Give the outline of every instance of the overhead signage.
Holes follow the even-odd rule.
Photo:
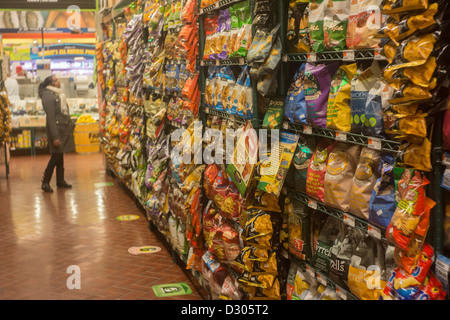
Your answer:
[[[98,9],[96,0],[16,0],[12,1],[2,1],[0,10],[67,10],[71,6],[77,6],[82,11],[94,11]]]
[[[81,44],[59,44],[53,45],[45,46],[44,55],[46,59],[65,59],[77,57],[83,57],[93,59],[95,55],[95,45]],[[42,59],[42,52],[41,48],[37,47],[31,48],[31,52],[30,56],[32,60]]]

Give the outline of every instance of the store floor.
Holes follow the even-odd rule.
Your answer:
[[[174,263],[170,254],[155,234],[149,231],[147,221],[141,210],[136,207],[134,202],[118,184],[115,179],[105,175],[103,155],[100,153],[91,155],[66,154],[65,158],[66,180],[74,185],[72,189],[61,190],[56,188],[54,177],[51,183],[54,193],[43,193],[40,188],[40,179],[50,155],[39,155],[35,157],[19,156],[11,158],[9,180],[5,176],[5,167],[0,164],[0,299],[20,300],[103,299],[138,300],[149,299],[203,299],[179,265]],[[156,297],[152,289],[153,285],[186,282],[192,290],[192,294],[160,298]],[[161,251],[149,254],[134,255],[129,253],[128,249],[134,246],[159,246]],[[68,267],[72,265],[79,266],[81,289],[68,289],[67,280],[72,284],[76,284],[75,275]],[[140,215],[140,219],[133,221],[117,221],[116,216],[127,214]],[[114,182],[113,186],[96,186],[97,183]]]

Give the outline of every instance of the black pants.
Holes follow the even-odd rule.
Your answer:
[[[52,177],[54,170],[56,166],[57,179],[57,183],[61,183],[64,179],[63,175],[64,171],[64,160],[63,153],[52,153],[52,154],[44,173],[44,182],[49,183]]]

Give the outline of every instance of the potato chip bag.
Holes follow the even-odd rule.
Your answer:
[[[351,145],[346,143],[338,142],[330,153],[328,159],[326,173],[324,179],[324,203],[329,206],[348,212],[349,208],[349,199],[352,188],[352,179],[358,163],[361,152],[361,146],[357,145]]]
[[[424,214],[425,206],[425,192],[424,187],[429,183],[428,179],[419,172],[420,171],[415,170],[413,175],[410,180],[406,189],[403,194],[402,199],[399,203],[388,227],[386,230],[386,238],[404,250],[407,250],[414,232],[420,220],[420,217]]]
[[[418,66],[399,69],[388,71],[385,70],[383,73],[383,78],[388,82],[393,83],[404,83],[410,81],[414,84],[419,86],[428,87],[434,73],[437,67],[436,57],[430,56],[424,64]]]
[[[330,261],[331,253],[331,249],[336,240],[345,230],[345,226],[343,222],[329,215],[325,223],[321,229],[320,234],[317,240],[316,249],[312,261],[312,265],[315,270],[323,272],[328,275],[330,271],[331,265]]]
[[[380,69],[377,61],[374,61],[370,67],[363,71],[357,71],[351,82],[351,97],[350,101],[351,117],[351,133],[362,134],[362,126],[364,122],[366,101],[370,90],[375,84],[380,73]]]
[[[429,273],[420,288],[420,289],[415,298],[415,300],[445,300],[446,296],[446,292],[443,286],[436,276],[431,272]]]
[[[309,261],[311,258],[311,246],[310,241],[311,237],[310,233],[311,229],[310,212],[308,206],[301,202],[295,199],[285,198],[289,200],[288,204],[289,220],[289,252],[294,255],[298,257],[304,261]]]
[[[394,166],[395,160],[393,156],[389,154],[381,154],[378,172],[379,177],[375,183],[369,203],[369,222],[377,225],[386,229],[396,209],[395,194],[395,185],[393,168]],[[352,209],[352,201],[351,203],[351,211]]]
[[[303,52],[311,52],[309,37],[308,21],[309,13],[309,0],[291,0],[289,4],[288,13],[287,46],[288,52],[292,53]]]
[[[395,260],[398,266],[402,268],[406,272],[410,274],[415,276],[417,280],[421,283],[424,281],[429,269],[433,263],[434,253],[433,247],[428,244],[424,243],[424,244],[419,252],[414,252],[413,254],[409,254],[406,252],[398,248],[395,249]]]
[[[311,48],[313,52],[320,52],[324,51],[324,23],[325,13],[329,0],[310,0],[309,9],[309,16],[308,25],[310,38]]]
[[[314,137],[309,137],[308,139],[304,139],[301,135],[293,158],[292,163],[293,174],[288,174],[288,178],[292,178],[294,181],[293,185],[296,191],[306,193],[307,175],[308,170],[310,161],[316,148],[316,141]]]
[[[382,13],[385,14],[404,13],[410,11],[419,10],[423,10],[427,9],[428,4],[428,0],[383,0],[381,5]]]
[[[309,124],[324,128],[326,127],[327,117],[327,104],[330,90],[331,80],[339,66],[339,63],[331,63],[327,65],[323,64],[319,64],[315,65],[310,63],[306,63],[305,70],[305,79],[304,84],[305,96],[307,111],[307,121]]]
[[[376,81],[374,85],[369,91],[366,101],[364,115],[360,117],[361,123],[361,133],[366,136],[373,137],[381,138],[385,138],[383,115],[382,96],[382,92],[386,84],[380,81]]]
[[[377,36],[377,33],[381,26],[382,20],[381,14],[379,10],[374,10],[374,8],[379,7],[381,0],[353,0],[350,2],[349,13],[349,20],[347,30],[346,44],[349,49],[357,49],[374,48],[378,47],[380,40]]]
[[[420,283],[411,275],[407,273],[401,268],[397,267],[392,273],[383,290],[383,299],[404,300],[414,300],[418,292],[420,287]]]
[[[282,123],[284,109],[283,106],[283,102],[278,100],[271,100],[267,111],[264,118],[262,126],[263,129],[279,129],[281,126],[281,121]]]
[[[357,63],[346,65],[344,65],[339,68],[333,78],[331,84],[327,107],[327,117],[326,128],[335,129],[341,131],[350,132],[351,128],[351,113],[350,106],[351,86],[351,82],[357,70]]]
[[[302,63],[298,70],[296,72],[288,90],[286,97],[284,109],[284,117],[292,122],[297,122],[307,124],[306,117],[307,111],[306,106],[304,85],[305,75],[305,68],[306,64]]]
[[[298,265],[294,262],[292,260],[289,266],[289,270],[287,280],[286,288],[287,300],[293,300],[293,295],[295,288],[295,277],[297,273]]]
[[[399,166],[403,166],[410,167],[423,171],[430,172],[432,167],[431,166],[431,161],[430,157],[431,151],[431,143],[428,138],[424,138],[421,143],[406,142],[400,145],[399,152],[397,156],[397,162]]]
[[[323,21],[324,29],[324,49],[327,51],[341,51],[347,48],[346,44],[347,28],[349,16],[350,4],[350,0],[329,0],[325,10],[324,23]]]
[[[307,174],[306,185],[306,191],[307,195],[315,199],[324,202],[324,181],[328,163],[329,155],[335,147],[335,143],[329,143],[327,139],[322,139],[318,144],[309,163]]]
[[[378,172],[380,159],[380,153],[377,151],[363,146],[359,159],[354,176],[353,177],[351,191],[349,198],[349,212],[368,221],[369,219],[369,208],[372,192],[379,176]]]

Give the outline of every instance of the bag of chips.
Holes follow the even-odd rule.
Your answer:
[[[253,40],[247,55],[247,60],[249,65],[254,65],[260,63],[262,63],[269,57],[272,47],[278,36],[278,32],[280,28],[280,24],[278,24],[269,32],[263,31],[262,29],[258,29],[256,32]]]
[[[347,28],[349,16],[350,0],[329,0],[325,10],[325,15],[323,24],[324,26],[324,49],[327,51],[341,51],[347,48],[346,44]]]
[[[308,23],[310,39],[311,44],[311,48],[313,52],[319,52],[324,51],[324,22],[326,7],[327,9],[328,0],[310,0],[309,9],[309,19]]]
[[[369,220],[369,208],[372,192],[379,176],[378,172],[380,157],[380,153],[377,151],[363,146],[353,180],[349,199],[349,212],[366,220]]]
[[[430,271],[420,288],[414,300],[445,300],[446,296],[446,293],[443,286],[436,276]]]
[[[384,129],[383,114],[382,95],[382,91],[386,85],[380,81],[377,81],[371,89],[369,90],[366,101],[364,114],[360,117],[361,125],[361,133],[366,136],[380,138],[385,139]]]
[[[324,202],[324,182],[329,156],[335,146],[335,143],[331,143],[327,140],[323,138],[318,144],[309,163],[307,174],[306,185],[306,191],[307,195],[315,199]]]
[[[430,155],[431,153],[431,143],[428,138],[424,138],[421,143],[407,142],[401,144],[399,148],[399,152],[397,155],[397,165],[402,166],[411,167],[423,171],[430,172],[432,168]]]
[[[303,86],[304,82],[305,74],[305,68],[306,64],[304,62],[298,70],[297,70],[286,95],[284,117],[292,122],[297,122],[307,124],[306,117],[307,113],[305,97],[305,91]]]
[[[291,0],[289,4],[288,11],[287,44],[288,52],[292,53],[303,52],[310,52],[309,33],[308,25],[309,7],[309,0]]]
[[[340,67],[332,79],[330,91],[328,99],[327,110],[327,117],[326,128],[335,129],[341,131],[350,132],[351,128],[351,113],[350,106],[351,86],[351,82],[357,70],[357,65],[355,62],[354,64],[344,65]]]
[[[349,199],[352,188],[352,179],[358,164],[361,152],[361,146],[357,145],[351,145],[346,143],[338,142],[330,153],[328,159],[325,177],[324,178],[324,203],[329,206],[348,212],[349,206]]]
[[[278,129],[281,127],[281,123],[283,118],[283,114],[284,110],[282,101],[272,99],[269,106],[264,118],[262,126],[263,129]]]
[[[357,49],[374,48],[378,47],[380,40],[377,35],[382,23],[382,17],[379,10],[375,10],[373,9],[379,7],[381,0],[353,0],[350,2],[349,19],[347,30],[346,44],[349,49]]]
[[[293,159],[291,168],[293,169],[293,174],[288,174],[288,178],[294,180],[293,186],[295,190],[301,192],[306,193],[307,175],[310,161],[316,148],[316,141],[314,137],[311,137],[305,140],[301,135],[295,152]]]
[[[291,200],[288,204],[289,222],[289,252],[298,257],[304,261],[309,261],[311,258],[311,245],[310,241],[311,237],[310,233],[311,229],[310,212],[308,207],[303,203],[295,199],[287,198]]]
[[[339,63],[321,64],[315,65],[310,63],[306,63],[305,70],[305,79],[304,83],[305,97],[307,109],[307,121],[309,124],[325,128],[327,120],[327,104],[330,90],[331,80],[339,66]]]
[[[375,84],[380,73],[380,69],[377,61],[374,61],[371,66],[367,69],[363,71],[357,71],[351,82],[351,97],[350,101],[351,117],[351,133],[362,134],[362,127],[365,114],[365,108],[368,94],[370,90]]]
[[[389,154],[381,154],[378,172],[380,176],[375,183],[369,203],[369,222],[377,225],[386,229],[396,209],[395,194],[395,186],[393,168],[395,161],[394,157]],[[355,206],[352,205],[351,208]]]
[[[407,1],[401,0],[383,0],[381,5],[382,13],[391,15],[398,13],[405,13],[410,11],[423,10],[427,9],[428,4],[429,0],[405,0]]]

